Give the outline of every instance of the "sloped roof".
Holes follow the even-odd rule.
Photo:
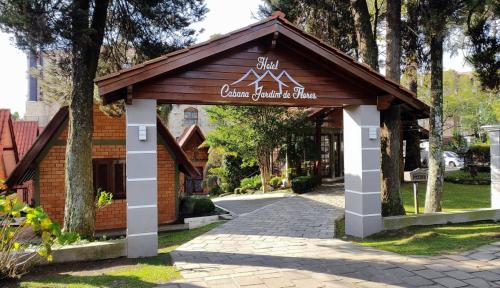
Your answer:
[[[28,150],[32,145],[36,139],[39,133],[38,121],[14,121],[13,124],[15,140],[19,155],[19,158],[22,159]]]
[[[10,134],[13,139],[12,140],[13,145],[12,149],[14,153],[16,164],[19,160],[19,155],[15,139],[13,124],[11,117],[10,109],[0,109],[0,143],[1,143],[3,135],[4,135],[4,129],[8,129],[10,130]]]
[[[12,187],[15,185],[21,184],[25,181],[29,180],[33,176],[35,167],[33,165],[38,157],[54,137],[57,137],[57,132],[61,127],[67,123],[69,112],[68,107],[64,106],[59,110],[41,133],[40,135],[29,149],[8,178],[5,183],[8,187]],[[178,162],[180,171],[192,176],[197,176],[200,174],[190,161],[187,156],[175,140],[175,139],[161,121],[159,117],[157,117],[157,126],[159,135],[160,135],[172,151]]]
[[[10,118],[10,110],[8,109],[0,109],[0,137],[2,136],[4,131],[3,130],[6,125],[5,125]]]
[[[187,144],[192,137],[196,136],[200,137],[202,144],[205,140],[205,138],[204,134],[201,129],[197,124],[194,124],[188,128],[181,136],[178,141],[179,145],[181,148],[185,149]]]
[[[306,50],[324,60],[327,64],[337,68],[353,78],[367,84],[372,85],[407,104],[414,109],[428,115],[429,108],[426,104],[416,98],[415,94],[398,83],[387,78],[365,64],[360,63],[341,51],[304,32],[285,19],[283,13],[275,12],[271,17],[256,23],[217,38],[183,49],[179,50],[103,77],[97,78],[95,81],[99,88],[99,92],[106,102],[110,102],[127,97],[127,87],[183,67],[268,35],[282,35],[277,38],[285,37]]]

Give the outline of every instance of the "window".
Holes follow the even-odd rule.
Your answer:
[[[186,174],[184,186],[185,184],[185,190],[184,190],[187,195],[203,193],[203,167],[196,167],[200,174],[200,176],[192,177],[191,177],[187,175]]]
[[[198,110],[195,108],[191,107],[184,109],[184,124],[190,126],[198,123]]]
[[[126,199],[125,168],[125,160],[121,159],[93,159],[93,175],[94,191],[96,194],[99,189],[109,192],[113,193],[113,199]]]

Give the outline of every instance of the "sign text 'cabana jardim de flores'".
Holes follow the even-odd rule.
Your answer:
[[[265,57],[257,57],[256,71],[252,68],[239,79],[229,84],[225,84],[221,87],[220,96],[224,98],[250,98],[256,102],[262,99],[282,99],[286,100],[291,99],[304,99],[313,100],[318,98],[314,92],[310,93],[285,70],[279,71],[279,60],[272,61]],[[241,86],[249,82],[249,85]]]

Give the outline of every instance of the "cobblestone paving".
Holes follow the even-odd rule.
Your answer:
[[[268,287],[302,287],[306,288],[323,287],[500,287],[500,242],[482,247],[470,252],[452,255],[435,257],[408,257],[364,247],[332,238],[334,229],[334,220],[343,213],[343,195],[338,188],[330,187],[319,192],[301,196],[291,197],[241,216],[179,247],[172,255],[174,261],[184,278],[164,287]]]
[[[289,193],[271,193],[264,195],[263,194],[247,195],[229,196],[218,198],[213,199],[213,201],[216,205],[221,207],[235,215],[242,215],[256,210],[284,199],[293,195]]]

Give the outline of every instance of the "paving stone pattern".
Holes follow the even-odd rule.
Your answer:
[[[291,194],[285,193],[275,193],[277,194],[259,195],[260,194],[252,195],[248,195],[230,196],[212,199],[216,205],[221,207],[235,215],[242,215],[256,210],[284,199],[291,196]]]
[[[500,287],[500,242],[465,253],[435,257],[403,256],[357,245],[332,238],[334,231],[334,220],[343,214],[343,193],[338,187],[327,187],[318,192],[284,199],[280,201],[236,218],[181,246],[171,254],[175,264],[185,278],[162,287],[253,287],[302,287],[306,288],[323,287],[485,287]]]

